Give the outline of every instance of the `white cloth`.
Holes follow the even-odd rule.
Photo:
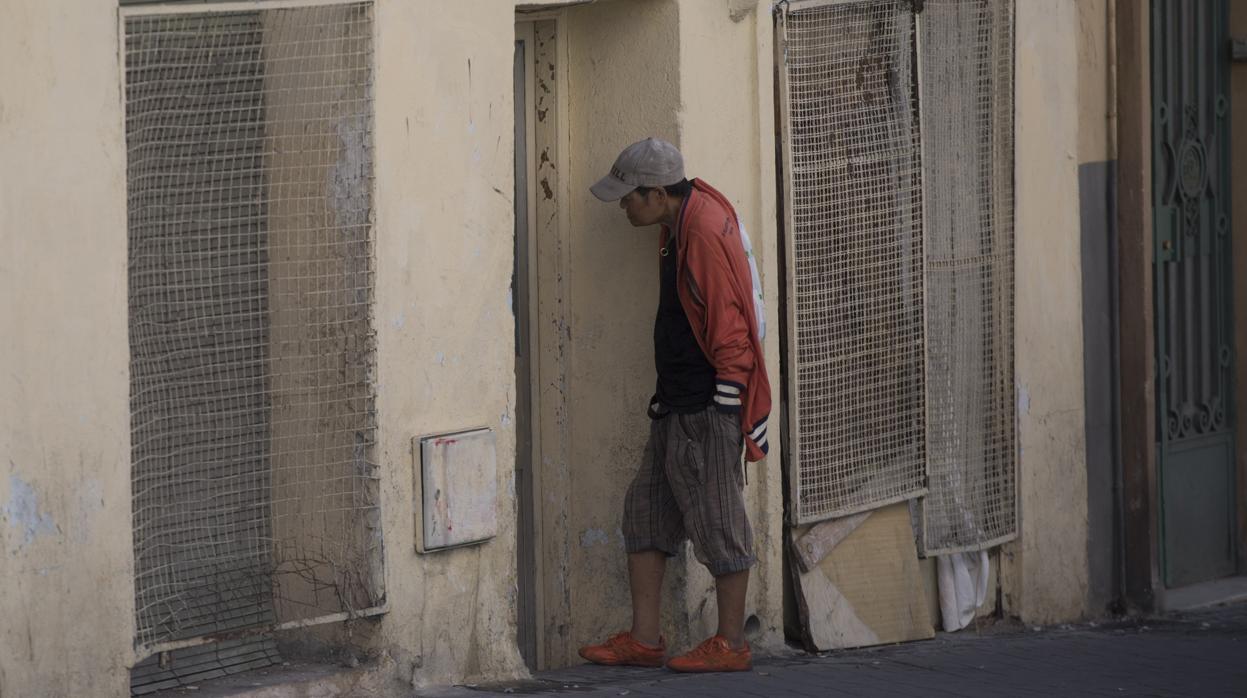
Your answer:
[[[738,227],[741,236],[741,240],[751,273],[752,288],[754,303],[754,309],[758,331],[759,340],[765,338],[766,325],[764,299],[757,264],[753,253],[751,241],[747,233],[743,221],[738,217]]]
[[[948,633],[964,628],[972,622],[976,611],[986,601],[990,563],[986,550],[937,556],[938,584],[943,629]]]

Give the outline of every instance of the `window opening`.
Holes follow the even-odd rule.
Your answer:
[[[795,0],[779,5],[778,49],[786,245],[790,519],[802,525],[921,496],[924,549],[929,554],[988,548],[1016,536],[1016,437],[1014,391],[1013,0]]]
[[[914,17],[909,3],[894,0],[784,6],[780,14],[782,139],[784,148],[789,340],[789,457],[792,463],[792,518],[799,524],[845,515],[921,495],[924,485],[925,435],[921,179],[913,61]]]
[[[373,614],[383,609],[374,376],[372,221],[372,14],[369,2],[204,12],[188,5],[123,8],[129,248],[133,529],[137,649],[146,660],[131,674],[135,693],[178,684],[180,672],[173,650],[200,658],[216,652],[207,672],[251,667],[277,656],[262,640],[233,651],[236,640],[249,634]],[[216,642],[213,651],[187,649]]]

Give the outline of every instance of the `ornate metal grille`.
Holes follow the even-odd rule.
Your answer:
[[[382,598],[373,378],[371,223],[372,199],[372,5],[360,3],[196,13],[193,6],[123,9],[129,227],[129,289],[136,621],[139,655],[202,644],[222,635],[328,621],[378,608]]]
[[[1197,3],[1155,0],[1151,4],[1152,110],[1152,180],[1155,254],[1154,283],[1158,489],[1163,540],[1160,552],[1166,585],[1182,586],[1235,573],[1236,492],[1244,486],[1235,473],[1235,409],[1235,321],[1232,252],[1235,237],[1231,217],[1235,190],[1231,187],[1229,142],[1235,118],[1228,83],[1231,66],[1226,56],[1228,8],[1227,0],[1207,0]]]

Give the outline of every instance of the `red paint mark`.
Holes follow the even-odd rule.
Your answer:
[[[446,446],[453,445],[457,443],[457,439],[449,438],[437,438],[434,443],[435,446]]]

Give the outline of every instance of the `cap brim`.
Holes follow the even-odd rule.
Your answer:
[[[595,197],[604,202],[615,201],[620,199],[637,187],[626,183],[612,175],[609,174],[590,187],[590,191]]]

